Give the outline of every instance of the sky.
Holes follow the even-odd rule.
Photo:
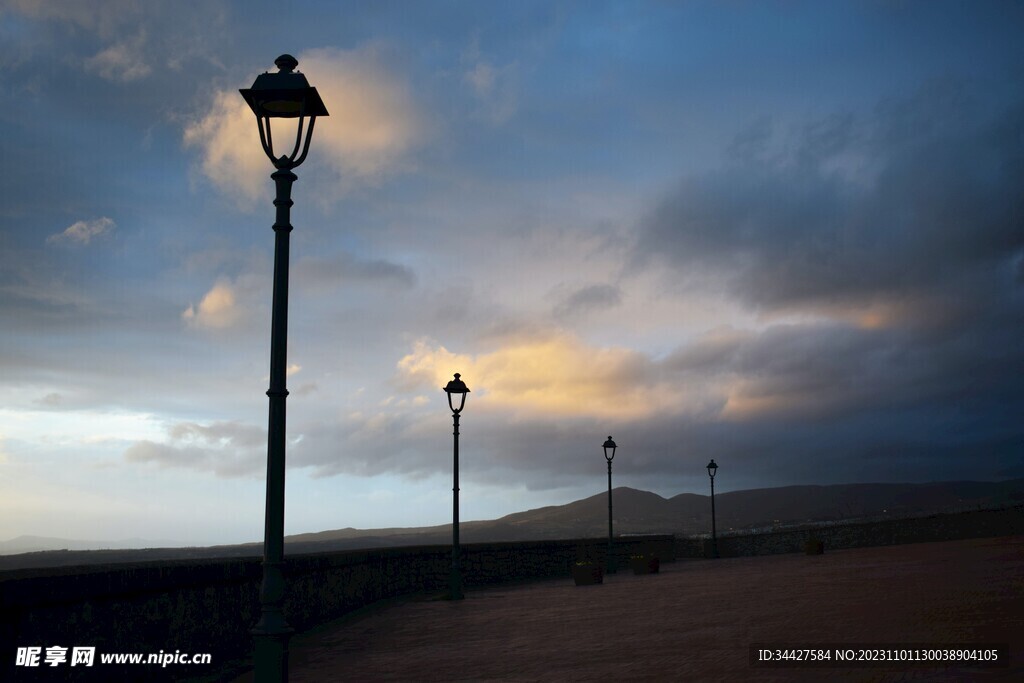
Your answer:
[[[442,388],[457,371],[471,389],[460,422],[461,519],[485,519],[601,493],[607,485],[602,442],[615,438],[614,484],[671,495],[708,492],[707,461],[717,460],[716,492],[801,484],[1024,478],[1024,40],[1024,5],[1018,2],[558,2],[320,2],[0,0],[0,540],[26,535],[198,545],[259,541],[263,534],[274,216],[272,166],[260,147],[255,119],[238,92],[289,52],[327,105],[293,189],[288,377],[286,532],[443,524],[451,520],[452,420]]]

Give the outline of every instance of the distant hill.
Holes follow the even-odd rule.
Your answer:
[[[1024,478],[1000,482],[947,482],[920,484],[860,484],[767,488],[716,494],[716,521],[719,532],[867,517],[889,517],[1004,506],[1024,502]],[[460,538],[466,542],[505,541],[599,537],[607,534],[607,491],[571,503],[514,513],[495,520],[460,523]],[[689,535],[709,532],[711,524],[710,496],[687,493],[667,499],[651,492],[624,487],[613,489],[614,533],[670,533]],[[404,545],[418,543],[443,543],[450,540],[451,525],[433,527],[365,530],[347,529],[289,536],[285,541],[292,544],[339,543],[350,547],[353,541],[376,545]]]
[[[719,533],[830,521],[909,516],[1009,506],[1024,503],[1024,478],[999,482],[944,482],[921,484],[856,484],[767,488],[716,494],[716,520]],[[151,548],[142,550],[116,549],[113,545],[31,537],[20,537],[0,544],[0,570],[6,569],[136,561],[260,556],[263,543],[193,548]],[[514,513],[495,520],[461,522],[460,536],[463,543],[601,537],[607,534],[607,491],[571,503]],[[650,492],[620,486],[612,491],[615,534],[662,533],[690,535],[710,532],[710,496],[686,493],[667,498]],[[323,552],[348,549],[451,543],[451,524],[427,527],[360,530],[348,528],[287,536],[287,553]],[[36,552],[53,541],[63,550]],[[107,550],[77,550],[81,545],[111,548]]]
[[[0,555],[4,555],[49,550],[89,550],[112,549],[130,549],[163,545],[173,545],[173,542],[163,541],[154,541],[138,538],[132,538],[113,541],[100,541],[76,540],[60,538],[23,535],[6,541],[0,541]]]

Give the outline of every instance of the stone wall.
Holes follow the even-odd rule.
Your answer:
[[[1024,505],[998,510],[984,510],[945,514],[909,519],[891,519],[871,522],[808,526],[765,533],[719,535],[717,542],[720,557],[750,556],[799,552],[804,552],[804,543],[812,537],[822,540],[826,551],[830,550],[921,542],[953,540],[967,538],[1024,534]],[[676,551],[677,557],[693,559],[712,556],[712,542],[710,538],[691,538],[677,538]]]
[[[99,652],[154,653],[161,652],[212,653],[214,666],[203,669],[229,670],[231,660],[246,662],[253,647],[249,629],[258,621],[258,588],[262,573],[258,558],[144,563],[0,572],[0,669],[0,679],[13,680],[14,675],[37,681],[45,672],[39,669],[11,669],[18,646],[95,646]],[[284,571],[288,589],[283,610],[292,626],[299,632],[387,598],[416,593],[441,594],[447,587],[451,558],[450,546],[426,546],[286,556]],[[602,539],[463,545],[463,574],[466,587],[535,578],[563,576],[569,581],[571,563],[586,557],[604,563],[608,542]],[[652,552],[668,562],[674,559],[674,538],[666,535],[615,539],[616,564],[626,567],[630,554]],[[93,675],[138,675],[152,681],[181,675],[181,668],[127,667],[115,674],[116,666],[90,670]],[[64,678],[89,675],[89,669],[73,670],[66,665],[50,672]]]
[[[206,671],[231,672],[233,661],[245,667],[252,649],[251,627],[258,621],[259,558],[171,561],[0,572],[0,680],[47,680],[54,675],[65,681],[84,674],[170,680],[183,674],[181,668],[135,667],[88,669],[13,669],[17,646],[95,646],[98,652],[152,653],[163,652],[212,653],[214,667],[201,667]],[[299,632],[385,599],[417,593],[440,595],[446,589],[451,559],[450,546],[420,546],[286,556],[284,569],[288,590],[283,612]],[[1024,505],[1012,508],[907,519],[791,529],[771,533],[722,535],[717,539],[721,557],[800,552],[811,535],[821,539],[828,550],[963,538],[1024,534]],[[604,564],[607,539],[579,540],[478,544],[463,545],[463,576],[467,588],[508,581],[561,576],[569,581],[571,563],[585,557]],[[711,539],[664,536],[618,537],[615,544],[615,564],[625,567],[631,554],[652,553],[667,561],[710,556]]]

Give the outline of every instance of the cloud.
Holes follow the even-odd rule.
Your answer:
[[[107,0],[97,3],[82,2],[78,0],[7,0],[4,7],[32,19],[58,21],[71,24],[95,33],[103,38],[109,38],[123,25],[137,20],[143,10],[138,0]]]
[[[424,341],[416,342],[412,352],[399,360],[394,383],[404,390],[441,388],[459,371],[471,390],[471,400],[483,410],[524,416],[541,414],[562,417],[594,417],[616,421],[635,419],[661,411],[676,412],[695,408],[703,399],[688,394],[659,373],[657,366],[648,356],[630,349],[592,347],[569,333],[514,339],[494,351],[473,355],[452,353],[442,346],[432,346]]]
[[[51,392],[32,402],[36,404],[48,408],[59,408],[63,406],[65,402],[65,398],[60,394],[56,392]]]
[[[562,301],[554,307],[553,314],[558,318],[568,317],[592,311],[612,308],[621,304],[622,294],[621,290],[617,285],[605,284],[595,284],[582,287],[565,296]]]
[[[6,321],[7,329],[50,334],[58,329],[66,331],[78,329],[84,324],[95,325],[99,320],[106,324],[112,322],[111,309],[100,303],[96,290],[91,290],[76,282],[72,270],[57,272],[51,264],[52,255],[40,250],[0,249],[0,316]],[[63,237],[48,244],[66,243]],[[78,244],[70,241],[66,244]]]
[[[124,457],[130,463],[153,464],[163,468],[183,468],[211,472],[220,477],[249,476],[258,476],[265,468],[267,438],[265,429],[236,422],[216,422],[206,425],[190,422],[181,422],[168,426],[167,431],[168,442],[162,443],[146,440],[137,441],[125,450]]]
[[[218,0],[200,3],[182,3],[171,0],[107,0],[89,2],[77,0],[6,0],[0,13],[13,12],[34,22],[53,25],[58,28],[32,27],[28,33],[39,31],[48,37],[37,44],[30,40],[19,44],[24,62],[38,61],[44,57],[43,50],[49,55],[62,54],[66,64],[112,82],[138,84],[164,67],[174,72],[190,66],[198,74],[213,66],[219,73],[225,70],[220,60],[224,46],[215,39],[223,35],[228,16],[227,4]],[[162,81],[159,89],[166,100],[188,94],[175,95],[179,78]]]
[[[410,268],[382,259],[363,259],[346,251],[329,258],[308,258],[297,262],[294,268],[294,278],[296,285],[312,290],[333,292],[339,286],[347,284],[366,284],[401,289],[409,289],[416,285],[416,275]]]
[[[477,62],[465,75],[466,80],[472,85],[477,95],[483,97],[490,93],[494,86],[496,77],[496,72],[493,66],[484,62]]]
[[[443,465],[440,449],[422,448],[430,441],[431,435],[444,434],[443,415],[416,415],[391,409],[375,413],[354,412],[332,421],[311,423],[295,429],[303,436],[289,453],[289,464],[294,467],[310,467],[314,477],[326,477],[344,474],[359,476],[373,476],[386,473],[395,473],[415,479],[427,477],[437,472]]]
[[[56,245],[68,245],[81,246],[88,245],[94,239],[112,232],[116,226],[115,222],[106,216],[97,219],[86,221],[78,221],[66,228],[63,232],[51,235],[47,238],[46,243]]]
[[[463,79],[471,88],[480,108],[479,114],[493,125],[501,125],[510,120],[516,113],[519,107],[518,84],[518,68],[515,62],[498,67],[483,57],[479,46],[479,36],[475,36],[470,45],[461,58],[464,66]]]
[[[149,75],[153,69],[146,64],[143,49],[146,40],[144,31],[140,31],[133,39],[121,41],[102,50],[92,57],[85,60],[84,65],[87,72],[95,73],[105,79],[117,82],[127,83],[141,79]]]
[[[1024,249],[1024,231],[1020,231],[1024,153],[1019,139],[1024,103],[996,106],[994,115],[964,87],[940,83],[906,99],[881,103],[872,116],[832,115],[795,129],[774,154],[768,151],[772,130],[760,122],[733,145],[744,152],[716,171],[688,177],[644,219],[637,242],[635,264],[660,263],[693,287],[723,285],[745,305],[764,312],[795,311],[835,313],[841,318],[875,307],[876,318],[909,311],[962,285],[975,271],[995,268]]]
[[[244,312],[237,299],[235,288],[227,279],[220,279],[206,294],[197,306],[191,305],[180,315],[189,326],[202,328],[219,329],[229,328],[235,325],[243,318]]]
[[[402,79],[384,66],[378,53],[372,48],[348,51],[325,48],[298,54],[299,68],[317,89],[330,114],[316,121],[311,157],[332,171],[331,185],[340,192],[358,183],[374,183],[383,176],[408,168],[410,151],[423,139],[424,127],[408,86]],[[261,148],[255,118],[236,89],[216,92],[207,113],[187,125],[184,132],[184,145],[199,149],[201,171],[223,191],[245,199],[255,199],[266,194],[267,177],[273,169]],[[273,122],[274,138],[289,153],[294,139],[294,121],[279,119]]]
[[[251,111],[236,91],[229,90],[215,93],[208,113],[204,117],[189,124],[184,131],[184,140],[186,147],[198,147],[201,153],[201,172],[223,192],[238,195],[246,199],[255,200],[266,193],[269,172],[273,170],[261,147],[255,120]]]
[[[420,340],[399,362],[392,382],[402,393],[436,395],[454,371],[460,372],[471,390],[462,426],[470,425],[476,443],[466,447],[478,469],[470,476],[482,482],[516,478],[532,488],[567,486],[588,469],[599,442],[609,432],[628,448],[629,476],[658,486],[679,478],[684,461],[698,469],[711,457],[727,459],[749,484],[837,481],[863,476],[864,463],[877,461],[876,475],[883,480],[919,481],[946,477],[979,453],[992,454],[983,477],[1017,476],[1012,453],[1024,442],[1024,431],[1008,427],[1007,417],[1024,399],[1017,377],[1024,371],[1024,357],[1012,340],[1024,332],[1018,322],[1008,326],[1000,303],[974,311],[962,327],[937,329],[896,324],[874,327],[821,319],[746,329],[721,326],[684,342],[662,358],[627,349],[595,347],[566,334],[526,335],[506,340],[491,352],[456,353],[438,344]],[[392,449],[398,443],[432,443],[431,429],[445,429],[433,413],[446,412],[443,403],[422,413],[410,408],[374,418],[385,421],[377,434]],[[347,453],[356,463],[323,460],[325,471],[355,472],[381,448],[368,438],[364,451]]]
[[[441,387],[458,371],[472,388],[462,420],[463,476],[469,481],[500,483],[514,480],[531,490],[576,486],[593,475],[595,489],[600,487],[600,444],[609,433],[622,445],[615,470],[630,486],[685,487],[688,468],[705,477],[702,467],[711,456],[731,470],[730,487],[860,480],[868,464],[879,479],[917,481],[955,475],[962,464],[986,453],[977,477],[1012,476],[1023,434],[1010,417],[1024,399],[1016,380],[1024,371],[1024,361],[1013,343],[1020,329],[1000,323],[1000,306],[977,312],[966,327],[940,331],[900,326],[863,327],[846,321],[815,320],[747,328],[721,326],[681,342],[672,352],[659,356],[623,348],[593,344],[566,332],[529,330],[487,341],[491,349],[463,352],[423,339],[398,360],[385,397],[363,395],[348,412],[297,409],[289,423],[289,466],[309,469],[313,477],[396,475],[419,480],[450,467],[451,422]],[[133,459],[241,476],[246,469],[211,445],[216,437],[175,437],[165,443],[137,444]],[[343,406],[347,402],[333,395],[324,398]],[[986,341],[986,352],[978,353],[977,339]]]
[[[886,394],[889,401],[907,401],[905,386],[893,380],[903,374],[889,353],[897,340],[885,333],[856,330],[842,325],[778,325],[754,335],[721,338],[719,363],[703,365],[704,370],[714,372],[722,381],[727,398],[719,419],[731,422],[788,419],[795,423],[826,421],[875,409],[879,393]],[[688,356],[689,348],[680,355]]]

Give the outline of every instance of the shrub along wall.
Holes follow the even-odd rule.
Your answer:
[[[155,653],[159,652],[212,653],[214,669],[230,660],[247,657],[253,646],[249,630],[259,618],[258,589],[262,574],[259,558],[104,565],[0,573],[0,671],[11,671],[18,646],[96,646],[96,653]],[[286,556],[284,571],[288,589],[283,610],[292,626],[299,632],[383,599],[420,592],[439,593],[447,588],[451,557],[450,546],[426,546]],[[607,540],[583,540],[477,544],[463,545],[462,570],[466,587],[533,578],[570,576],[570,565],[578,559],[589,558],[604,563]],[[674,560],[674,539],[671,535],[618,538],[615,545],[616,563],[625,567],[631,554],[654,553],[666,561]],[[181,677],[182,668],[124,667],[123,674],[134,673],[149,679]],[[73,669],[66,664],[51,672],[62,677],[113,674],[113,668]],[[40,676],[41,669],[21,669],[12,674]]]

